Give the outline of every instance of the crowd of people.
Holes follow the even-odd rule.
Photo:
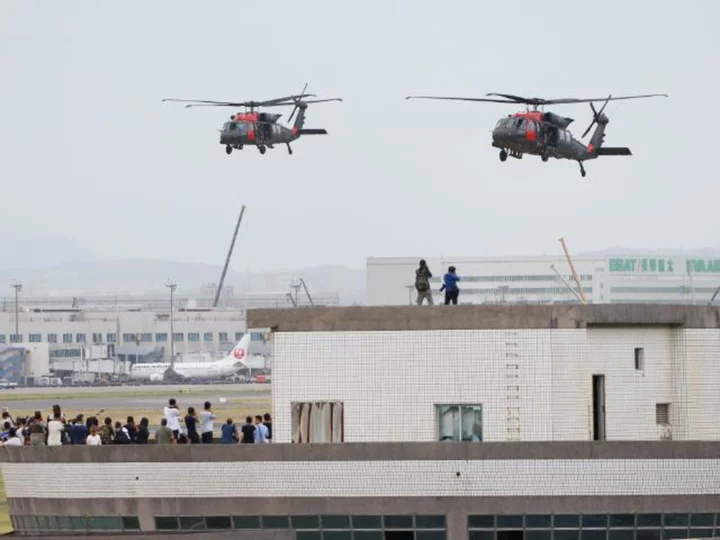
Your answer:
[[[171,399],[164,409],[160,427],[155,430],[154,438],[151,437],[149,419],[143,416],[138,423],[129,415],[124,423],[107,416],[101,421],[102,410],[94,415],[79,414],[73,419],[67,419],[59,405],[54,405],[51,414],[44,418],[41,411],[36,411],[32,417],[13,417],[7,408],[2,412],[0,440],[0,446],[55,446],[71,444],[92,445],[131,444],[149,444],[153,439],[156,444],[211,444],[217,442],[215,435],[216,416],[209,401],[204,402],[203,410],[198,414],[194,407],[188,407],[186,414],[182,413],[175,399]],[[223,444],[245,444],[268,443],[272,442],[272,420],[269,413],[253,417],[248,416],[240,427],[230,417],[221,425],[219,442]]]

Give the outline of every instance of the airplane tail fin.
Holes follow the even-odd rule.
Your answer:
[[[251,338],[250,333],[246,333],[230,352],[222,361],[222,362],[230,364],[245,363],[249,356],[249,346]]]

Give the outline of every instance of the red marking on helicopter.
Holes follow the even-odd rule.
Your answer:
[[[526,140],[533,142],[537,141],[537,136],[536,131],[532,129],[528,129],[525,134]]]
[[[256,137],[255,130],[250,130],[248,131],[247,136],[247,140],[250,141],[255,141],[256,139]]]
[[[512,115],[512,117],[517,118],[523,118],[534,121],[538,122],[542,122],[544,118],[544,113],[540,112],[526,112],[522,113],[517,113]]]
[[[594,151],[594,146],[591,142],[589,145],[588,143],[587,150],[590,154],[591,153]]]
[[[291,130],[293,136],[298,134],[298,128],[295,126],[293,126]]]
[[[257,113],[238,113],[234,119],[237,122],[259,122],[259,117]]]

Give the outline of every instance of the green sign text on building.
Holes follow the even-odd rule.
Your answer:
[[[674,272],[674,264],[672,259],[658,258],[611,258],[609,261],[609,272],[620,272],[631,273],[640,272],[669,273]]]
[[[687,259],[686,265],[688,272],[695,273],[720,273],[720,259]]]

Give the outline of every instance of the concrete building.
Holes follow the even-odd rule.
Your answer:
[[[587,303],[707,304],[720,284],[720,255],[709,257],[705,255],[653,255],[639,253],[628,255],[576,256],[573,260]],[[560,255],[555,257],[542,256],[461,258],[425,257],[434,276],[431,283],[435,303],[442,303],[443,294],[439,292],[442,276],[450,265],[455,265],[460,278],[460,302],[476,304],[520,303],[527,304],[578,303],[577,299],[556,274],[551,265],[577,291],[577,287],[566,259]],[[412,258],[368,258],[367,263],[367,305],[407,305],[415,302],[414,278],[420,257]]]
[[[272,328],[274,441],[281,442],[388,442],[460,440],[467,441],[720,440],[720,424],[709,419],[720,416],[720,398],[714,381],[720,380],[720,332],[717,308],[681,306],[560,306],[500,306],[320,308],[303,311],[259,310],[250,312],[250,328]]]
[[[498,306],[342,308],[249,311],[248,329],[269,333],[273,357],[273,445],[7,447],[0,450],[0,465],[14,528],[24,535],[112,533],[129,537],[176,531],[192,537],[230,530],[239,537],[310,540],[666,540],[720,536],[720,440],[715,426],[720,404],[716,391],[720,312],[717,308],[682,306]]]

